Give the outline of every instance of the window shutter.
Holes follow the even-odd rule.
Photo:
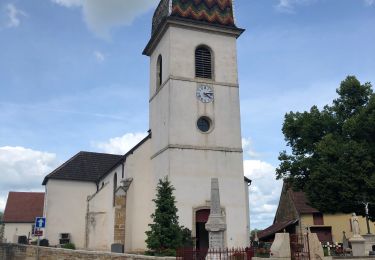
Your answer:
[[[211,51],[204,47],[198,47],[195,52],[195,76],[201,78],[213,79],[212,78],[212,66]]]

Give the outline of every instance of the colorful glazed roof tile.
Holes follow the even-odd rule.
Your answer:
[[[233,9],[232,0],[161,0],[154,14],[153,20],[152,33],[154,33],[157,28],[165,18],[169,16],[193,20],[208,23],[219,25],[230,26],[235,27],[233,13]]]

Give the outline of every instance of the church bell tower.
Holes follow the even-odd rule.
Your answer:
[[[219,178],[221,206],[227,227],[224,236],[226,246],[248,246],[249,229],[248,188],[244,180],[241,136],[239,94],[236,41],[244,30],[237,27],[234,21],[232,0],[162,0],[155,11],[152,23],[152,36],[142,54],[150,56],[150,95],[149,99],[151,139],[151,164],[155,181],[167,175],[174,186],[180,224],[191,229],[198,247],[207,247],[207,232],[204,228],[204,224],[207,220],[210,206],[210,192],[211,178]]]

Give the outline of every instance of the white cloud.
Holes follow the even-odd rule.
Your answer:
[[[52,0],[52,2],[54,2],[60,5],[67,7],[81,6],[83,4],[83,0]]]
[[[268,163],[260,160],[244,160],[244,170],[245,176],[252,180],[252,183],[250,187],[250,215],[251,229],[257,228],[262,230],[272,224],[278,204],[279,198],[281,192],[282,182],[275,179],[275,167]]]
[[[368,6],[370,6],[375,5],[375,0],[364,0],[365,4]]]
[[[0,211],[4,211],[6,205],[6,201],[5,196],[0,195]]]
[[[44,176],[50,172],[58,166],[58,161],[55,154],[51,153],[43,152],[21,147],[3,146],[5,147],[0,147],[0,176],[1,180],[0,185],[0,210],[4,210],[7,195],[9,191],[44,191],[42,184]]]
[[[100,63],[104,62],[105,58],[105,55],[99,51],[94,51],[94,54],[93,52],[95,59],[98,60],[96,61]]]
[[[112,138],[105,142],[95,142],[94,141],[93,146],[99,149],[104,152],[114,154],[124,154],[132,148],[144,138],[147,136],[147,133],[127,133],[120,137],[116,137]]]
[[[2,23],[1,21],[0,27],[10,28],[14,28],[19,26],[21,23],[21,17],[26,17],[27,15],[25,12],[19,9],[13,4],[9,3],[10,4],[6,4],[2,11],[1,17],[2,15],[5,19],[4,18]]]
[[[290,13],[294,13],[296,5],[297,6],[301,5],[305,5],[312,4],[310,3],[317,1],[315,0],[278,0],[278,4],[275,7],[277,11],[281,12]]]
[[[53,2],[66,7],[81,7],[82,9],[84,19],[88,27],[92,31],[98,36],[104,38],[109,38],[111,28],[127,25],[130,25],[137,16],[149,10],[150,8],[155,6],[158,2],[157,0],[81,0],[52,0]]]
[[[242,147],[244,151],[244,155],[247,156],[249,156],[251,158],[255,158],[260,156],[260,154],[259,154],[255,151],[253,146],[253,142],[251,138],[242,138]]]

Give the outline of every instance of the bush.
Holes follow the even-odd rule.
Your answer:
[[[153,251],[148,251],[150,250],[146,251],[145,251],[144,255],[149,256],[154,256],[155,254],[155,252]]]
[[[70,249],[75,250],[76,248],[74,243],[65,243],[67,244],[62,244],[61,247],[65,249]]]
[[[174,249],[164,249],[166,250],[162,250],[156,254],[154,255],[157,256],[176,256],[176,250]]]
[[[194,245],[191,233],[191,230],[183,226],[181,226],[180,229],[181,229],[182,237],[182,247],[186,248],[190,248]]]

